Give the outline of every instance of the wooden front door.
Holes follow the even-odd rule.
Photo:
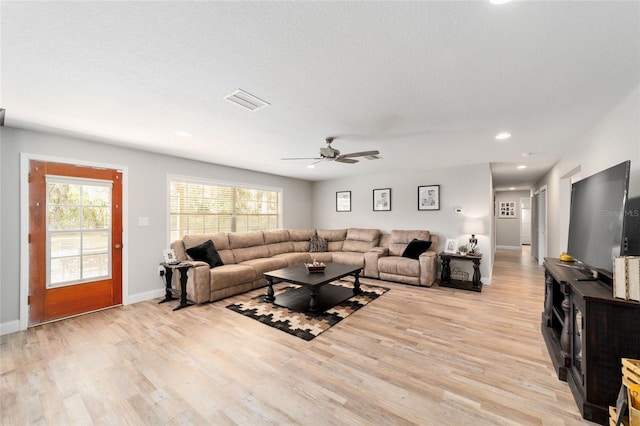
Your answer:
[[[29,255],[30,259],[29,284],[29,324],[31,325],[122,304],[122,173],[114,170],[32,160],[30,164],[29,181]]]

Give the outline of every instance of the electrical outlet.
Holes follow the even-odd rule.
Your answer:
[[[164,266],[160,265],[158,267],[158,272],[160,277],[164,276],[165,272]]]

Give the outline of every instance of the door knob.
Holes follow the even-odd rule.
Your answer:
[[[115,246],[113,246],[117,249],[119,249],[123,246],[120,244],[115,244]]]

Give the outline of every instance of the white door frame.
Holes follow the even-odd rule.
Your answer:
[[[539,194],[537,206],[538,211],[537,218],[538,223],[537,224],[538,236],[537,240],[538,262],[541,266],[544,262],[544,257],[547,257],[548,241],[548,208],[547,204],[548,200],[547,191],[547,185],[544,185],[534,193]],[[541,212],[541,208],[545,209]],[[542,217],[544,220],[540,221]]]
[[[26,153],[20,153],[20,160],[20,277],[20,292],[19,329],[24,330],[28,328],[29,312],[28,300],[29,290],[29,242],[29,165],[31,160],[62,163],[83,166],[122,170],[122,208],[123,241],[122,262],[122,304],[128,304],[128,195],[128,170],[127,166],[72,159]]]
[[[531,197],[520,197],[519,201],[521,214],[520,215],[520,245],[526,244],[527,245],[531,245],[531,239],[532,235],[531,228],[532,230],[531,213]],[[523,227],[525,216],[525,210],[529,211],[528,212],[529,218],[528,241],[528,243],[523,236]],[[523,207],[523,201],[528,202],[529,206],[526,208]]]

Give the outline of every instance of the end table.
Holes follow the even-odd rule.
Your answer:
[[[443,252],[439,254],[442,262],[442,268],[440,286],[449,287],[466,290],[480,292],[482,291],[482,286],[480,270],[481,254],[473,256],[471,255],[464,255],[453,253],[447,253]],[[451,279],[450,262],[452,260],[472,261],[474,271],[472,281],[463,281]]]
[[[182,262],[173,264],[163,262],[159,264],[165,268],[165,274],[166,286],[165,299],[161,300],[158,304],[177,299],[173,296],[172,279],[174,270],[178,270],[180,277],[181,290],[180,293],[180,304],[172,310],[176,311],[194,304],[187,302],[187,286],[188,270],[194,266],[191,264]]]

